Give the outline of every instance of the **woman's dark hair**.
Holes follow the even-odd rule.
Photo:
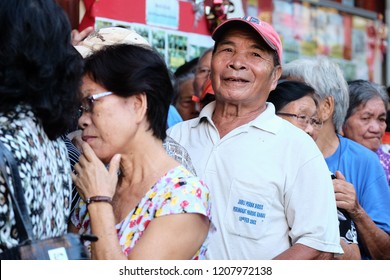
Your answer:
[[[298,81],[292,81],[282,80],[284,81],[279,81],[275,89],[271,91],[267,100],[269,102],[273,103],[275,107],[276,112],[280,111],[288,104],[303,97],[308,96],[312,96],[314,101],[317,107],[318,105],[318,101],[315,97],[315,90],[310,86],[302,82]]]
[[[164,61],[158,52],[148,47],[144,46],[124,44],[118,44],[105,47],[85,59],[85,69],[84,73],[90,76],[94,81],[108,90],[119,96],[126,97],[138,94],[146,94],[147,100],[147,118],[150,124],[149,129],[152,129],[153,135],[163,140],[166,138],[167,120],[169,106],[173,97],[173,87],[170,74]]]
[[[64,11],[52,0],[13,0],[11,1],[0,1],[0,111],[7,112],[19,104],[25,104],[30,106],[39,120],[40,120],[47,135],[52,140],[65,133],[74,125],[74,116],[76,116],[80,97],[79,89],[81,81],[82,69],[82,58],[71,44],[71,29],[69,21]]]

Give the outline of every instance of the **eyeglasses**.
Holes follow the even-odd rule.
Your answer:
[[[201,67],[197,68],[195,72],[195,76],[205,78],[203,77],[208,77],[209,73],[210,75],[211,70],[209,68],[205,67]]]
[[[93,103],[97,100],[103,97],[113,94],[113,92],[111,92],[107,91],[109,92],[103,92],[95,94],[91,96],[87,97],[83,99],[82,104],[79,108],[79,116],[80,116],[85,112],[92,112],[93,107]]]
[[[288,113],[280,112],[275,113],[278,115],[280,115],[294,118],[299,124],[303,125],[307,125],[310,123],[315,129],[319,129],[322,127],[323,123],[323,121],[317,118],[313,117],[309,117],[305,115],[300,115]]]

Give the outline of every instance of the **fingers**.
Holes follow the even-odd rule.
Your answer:
[[[336,171],[336,178],[342,180],[346,181],[344,180],[346,180],[342,173],[340,171]]]
[[[87,37],[92,33],[93,33],[94,29],[93,26],[90,26],[86,28],[79,33],[79,35],[81,39],[82,40],[83,40]]]
[[[95,152],[93,150],[87,142],[81,140],[81,146],[82,156],[80,158],[81,161],[83,157],[83,155],[85,159],[90,162],[96,159],[97,159]]]
[[[74,145],[80,150],[81,150],[82,143],[83,141],[81,137],[82,137],[81,134],[82,136],[82,132],[83,131],[79,130],[77,131],[72,134],[72,138],[71,140]]]
[[[92,26],[86,28],[80,32],[76,29],[72,30],[71,33],[71,37],[72,45],[75,46],[77,45],[92,33],[93,33],[94,29]]]
[[[344,209],[349,213],[354,209],[356,202],[356,192],[353,185],[340,178],[341,179],[337,179],[333,180],[334,191],[335,193],[336,204],[338,208]]]

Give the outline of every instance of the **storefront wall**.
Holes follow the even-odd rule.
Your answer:
[[[235,16],[250,15],[255,16],[272,23],[281,36],[284,48],[284,63],[300,57],[312,57],[322,55],[330,57],[340,64],[347,80],[360,78],[382,83],[389,81],[390,77],[384,77],[385,50],[386,35],[381,33],[383,23],[376,19],[377,14],[373,12],[366,12],[362,9],[353,8],[352,11],[363,12],[359,14],[350,13],[345,10],[338,9],[342,1],[336,8],[323,6],[318,3],[332,1],[299,1],[265,0],[246,0],[244,1],[231,1],[234,5],[234,13],[227,13],[228,18]],[[100,0],[95,3],[94,12],[96,19],[95,28],[100,28],[104,26],[117,25],[133,28],[147,38],[151,44],[159,50],[165,57],[169,67],[173,70],[185,62],[201,54],[203,50],[211,46],[213,42],[210,37],[209,23],[204,14],[204,6],[212,5],[212,1],[143,0]]]

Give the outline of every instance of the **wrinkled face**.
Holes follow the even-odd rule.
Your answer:
[[[135,124],[130,120],[134,120],[134,110],[133,101],[134,97],[123,98],[114,94],[102,97],[91,103],[87,101],[88,97],[102,92],[106,92],[107,90],[89,78],[89,76],[84,76],[81,90],[83,97],[82,104],[86,107],[90,105],[90,110],[83,112],[79,119],[79,126],[82,130],[82,140],[88,143],[94,151],[99,159],[108,164],[114,154],[118,153],[122,153],[135,131]]]
[[[198,63],[197,67],[195,70],[195,76],[193,84],[194,92],[196,96],[200,96],[201,93],[204,85],[209,77],[210,72],[211,62],[212,53],[211,51],[202,57],[202,58]]]
[[[285,106],[283,108],[280,112],[285,113],[296,115],[297,117],[285,115],[278,115],[285,119],[303,130],[311,136],[315,141],[318,137],[318,133],[321,126],[317,125],[321,122],[317,116],[317,108],[315,103],[312,97],[308,96],[303,97],[289,103]]]
[[[200,114],[199,113],[197,109],[197,104],[192,100],[192,96],[194,95],[193,83],[193,79],[189,79],[179,85],[179,96],[176,101],[175,106],[177,110],[183,119],[184,120],[188,120],[196,117]]]
[[[365,104],[361,104],[352,115],[348,118],[344,124],[343,129],[344,136],[357,142],[372,150],[372,151],[376,151],[380,148],[381,140],[386,128],[386,108],[383,102],[379,97],[374,97],[376,98],[371,99]]]
[[[217,99],[235,103],[243,103],[264,104],[271,90],[275,88],[281,73],[281,66],[275,67],[273,61],[273,53],[264,46],[266,42],[261,42],[257,34],[245,29],[230,29],[219,41],[211,62],[212,69],[211,76],[212,83]]]

